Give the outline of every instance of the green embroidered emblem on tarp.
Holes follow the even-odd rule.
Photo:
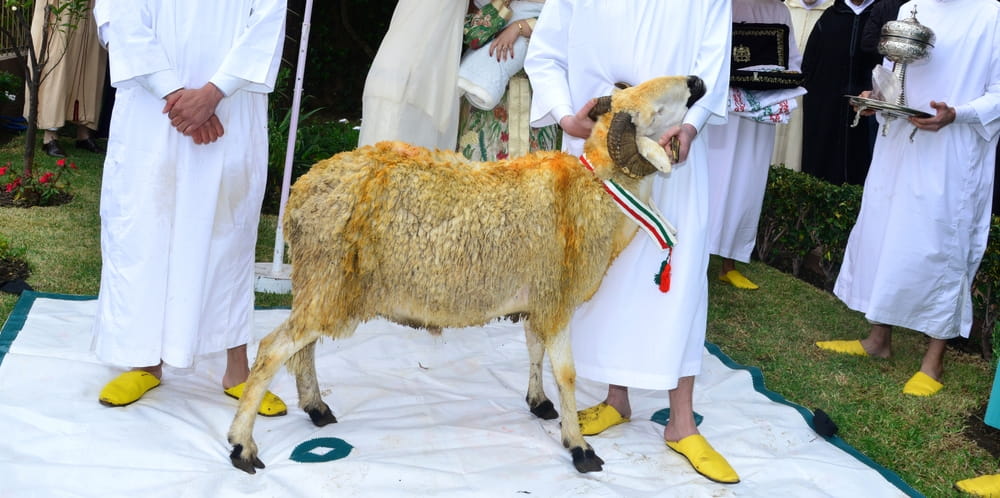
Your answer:
[[[651,421],[658,423],[665,426],[669,420],[670,412],[670,408],[664,408],[654,413],[651,417]],[[700,425],[703,419],[703,416],[694,411],[694,418],[696,426]]]
[[[316,438],[304,442],[298,445],[292,452],[289,458],[294,461],[305,463],[315,463],[332,461],[340,459],[348,456],[354,447],[342,439],[336,438]],[[314,451],[324,449],[328,451]]]

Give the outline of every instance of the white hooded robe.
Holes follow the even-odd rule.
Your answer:
[[[598,292],[578,309],[570,324],[576,370],[580,376],[602,382],[648,389],[674,389],[680,378],[699,374],[707,319],[707,230],[708,174],[704,141],[699,135],[693,142],[686,163],[676,164],[670,174],[655,173],[652,201],[680,233],[672,255],[671,290],[663,294],[653,282],[665,255],[641,230],[611,266]],[[589,99],[610,94],[616,82],[635,84],[663,75],[697,75],[703,79],[708,93],[690,108],[684,120],[699,129],[710,119],[721,124],[726,118],[726,90],[728,85],[731,20],[730,0],[547,0],[532,35],[525,64],[534,92],[531,115],[533,127],[555,123],[580,109]],[[582,140],[564,135],[563,149],[578,155],[582,150]]]
[[[725,125],[708,125],[704,131],[708,152],[708,166],[710,174],[709,201],[709,253],[747,263],[755,245],[758,225],[777,128],[787,126],[752,120],[731,115]],[[789,27],[788,70],[800,71],[802,58],[797,47],[788,9],[780,0],[733,0],[733,22],[784,24]]]
[[[937,132],[920,130],[909,140],[914,127],[903,118],[889,121],[886,136],[878,135],[858,219],[851,233],[834,293],[852,309],[863,312],[870,321],[912,329],[940,339],[969,335],[972,320],[971,285],[985,250],[990,224],[994,161],[1000,125],[1000,4],[994,0],[915,0],[900,7],[900,19],[907,18],[915,5],[919,22],[933,30],[937,39],[927,59],[908,65],[905,90],[908,106],[934,114],[930,101],[944,102],[959,110],[959,118]]]
[[[254,252],[259,214],[267,171],[267,93],[273,89],[284,39],[285,0],[98,0],[94,11],[101,40],[108,48],[112,83],[117,89],[104,170],[101,199],[102,273],[95,330],[95,349],[102,361],[123,366],[150,366],[162,361],[177,367],[191,366],[194,356],[246,344],[250,338],[253,306]],[[174,129],[163,110],[165,95],[179,88],[198,88],[212,80],[226,95],[215,110],[226,132],[217,142],[200,146]]]

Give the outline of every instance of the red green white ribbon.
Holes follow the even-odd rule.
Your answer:
[[[676,228],[666,220],[663,216],[653,205],[643,202],[612,179],[602,180],[605,189],[625,215],[637,223],[640,228],[663,250],[667,252],[666,258],[661,265],[660,272],[655,275],[654,281],[663,293],[669,291],[670,259],[672,248],[677,242],[676,236],[677,232]],[[583,154],[578,158],[584,166],[593,172],[593,167]]]
[[[645,203],[637,198],[630,192],[613,180],[603,180],[605,189],[623,212],[627,216],[635,221],[651,238],[662,250],[666,250],[675,245],[677,241],[676,237],[677,229],[665,219],[654,206]],[[579,159],[589,170],[593,171],[593,167],[582,154]]]

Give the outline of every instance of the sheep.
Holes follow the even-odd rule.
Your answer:
[[[383,142],[336,155],[315,165],[293,185],[283,222],[292,262],[293,304],[289,318],[262,340],[229,434],[232,465],[251,474],[263,467],[252,434],[256,409],[277,369],[284,363],[296,379],[300,406],[318,427],[338,421],[320,396],[315,370],[314,347],[319,337],[346,338],[359,323],[378,317],[439,332],[441,327],[475,327],[505,315],[524,316],[530,363],[526,401],[532,414],[547,420],[559,416],[542,388],[542,358],[547,351],[560,395],[562,415],[561,438],[579,472],[601,471],[604,462],[581,436],[575,402],[575,374],[567,325],[576,307],[595,293],[612,261],[638,231],[635,223],[620,212],[601,181],[611,179],[632,192],[649,192],[652,172],[671,170],[671,158],[655,140],[670,126],[679,124],[688,107],[704,93],[704,83],[695,76],[660,77],[600,98],[590,116],[597,120],[583,150],[594,171],[586,169],[579,158],[560,152],[538,152],[516,159],[485,163],[470,162],[454,152],[429,150],[397,142]]]

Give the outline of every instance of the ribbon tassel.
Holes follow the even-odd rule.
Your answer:
[[[654,277],[654,281],[658,286],[659,290],[664,293],[668,292],[670,288],[670,274],[671,270],[670,259],[671,251],[668,247],[667,252],[667,257],[661,264],[660,271]]]
[[[670,256],[672,247],[677,243],[677,229],[656,209],[655,205],[645,203],[613,180],[602,180],[606,191],[612,198],[624,214],[635,222],[651,239],[662,250],[666,251],[667,255],[654,279],[654,283],[658,286],[661,292],[668,293],[670,286]],[[582,154],[579,159],[584,166],[593,172],[593,167]]]

